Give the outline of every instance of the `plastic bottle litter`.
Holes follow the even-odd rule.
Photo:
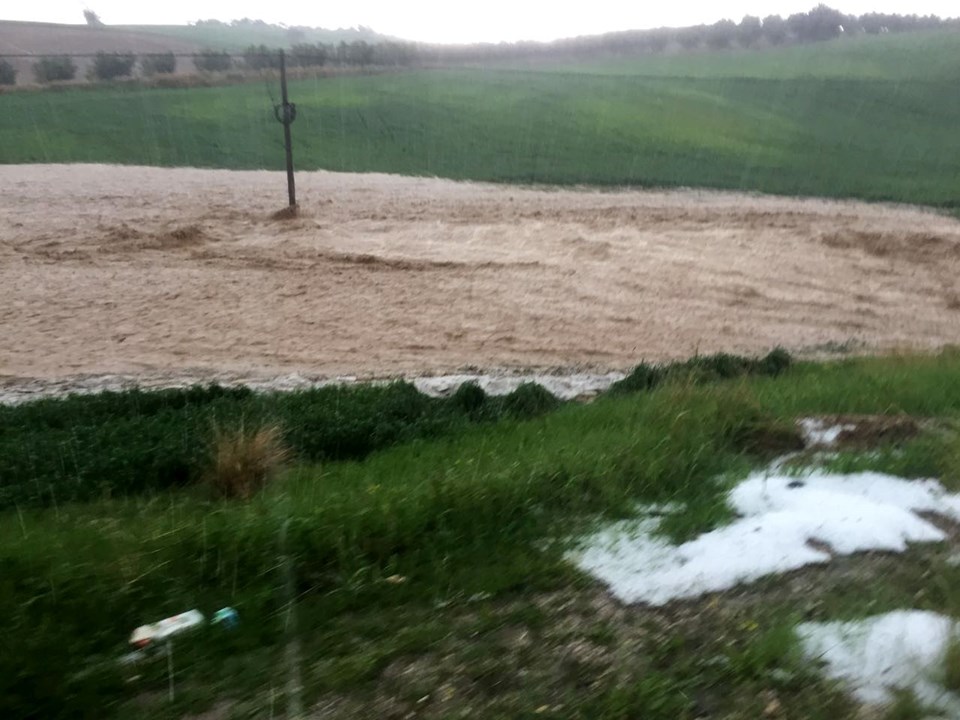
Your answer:
[[[164,619],[153,624],[143,625],[135,629],[132,634],[129,643],[138,648],[144,648],[152,643],[167,640],[185,631],[198,627],[205,622],[205,616],[199,611],[194,609]]]
[[[215,613],[212,620],[212,624],[221,624],[228,629],[232,629],[236,627],[239,622],[238,612],[233,607],[224,607]]]

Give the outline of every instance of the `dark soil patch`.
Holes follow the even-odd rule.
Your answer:
[[[820,240],[826,245],[833,248],[859,250],[876,257],[903,260],[919,263],[935,262],[939,259],[956,255],[960,250],[960,246],[955,240],[930,233],[897,233],[852,231],[824,234]]]
[[[287,206],[271,214],[270,219],[276,221],[283,221],[297,219],[300,215],[299,205]]]

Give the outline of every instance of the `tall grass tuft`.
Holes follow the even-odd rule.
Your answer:
[[[960,689],[960,637],[955,630],[950,635],[945,651],[943,662],[943,684],[949,691],[956,692]]]
[[[207,483],[218,496],[229,499],[249,499],[276,478],[282,467],[291,457],[291,451],[283,441],[281,429],[275,425],[259,426],[248,430],[242,423],[239,427],[227,429],[215,425],[211,453],[211,466],[207,474]]]

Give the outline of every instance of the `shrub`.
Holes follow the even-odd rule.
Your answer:
[[[610,387],[611,394],[621,394],[651,390],[670,378],[686,376],[698,383],[729,379],[750,375],[769,376],[777,376],[787,369],[792,363],[791,355],[781,348],[777,348],[762,358],[751,358],[721,353],[705,356],[698,356],[686,361],[664,365],[641,363],[627,377]]]
[[[220,72],[229,70],[232,66],[232,59],[229,53],[225,51],[221,51],[206,49],[193,56],[194,63],[197,70],[203,72]]]
[[[518,419],[528,419],[545,414],[555,409],[560,405],[560,401],[542,386],[535,383],[526,382],[522,384],[515,390],[503,398],[503,408],[507,414]]]
[[[0,59],[0,85],[15,85],[17,72],[13,65],[6,60]]]
[[[136,61],[136,56],[131,53],[115,53],[97,52],[91,71],[93,77],[100,80],[108,80],[131,75]]]
[[[152,76],[158,74],[173,74],[176,69],[176,58],[173,52],[147,55],[142,57],[141,62],[141,68],[145,76]]]
[[[461,385],[451,398],[452,403],[464,412],[471,415],[481,413],[487,401],[487,396],[484,390],[474,382],[469,382]]]
[[[258,427],[248,431],[242,423],[238,428],[227,430],[215,426],[210,467],[207,474],[207,482],[218,496],[230,499],[248,499],[260,491],[275,478],[281,467],[291,456],[289,448],[283,443],[280,428],[275,425]]]
[[[47,56],[40,59],[33,65],[33,69],[36,80],[41,83],[46,83],[56,81],[66,81],[74,79],[76,74],[77,68],[73,60],[68,56],[64,55],[62,56]]]

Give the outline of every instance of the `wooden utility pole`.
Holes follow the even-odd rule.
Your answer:
[[[275,114],[277,118],[284,126],[284,134],[289,207],[295,209],[297,205],[293,163],[291,125],[296,118],[296,105],[289,102],[286,72],[285,51],[280,49],[280,72],[282,104],[275,107]]]

